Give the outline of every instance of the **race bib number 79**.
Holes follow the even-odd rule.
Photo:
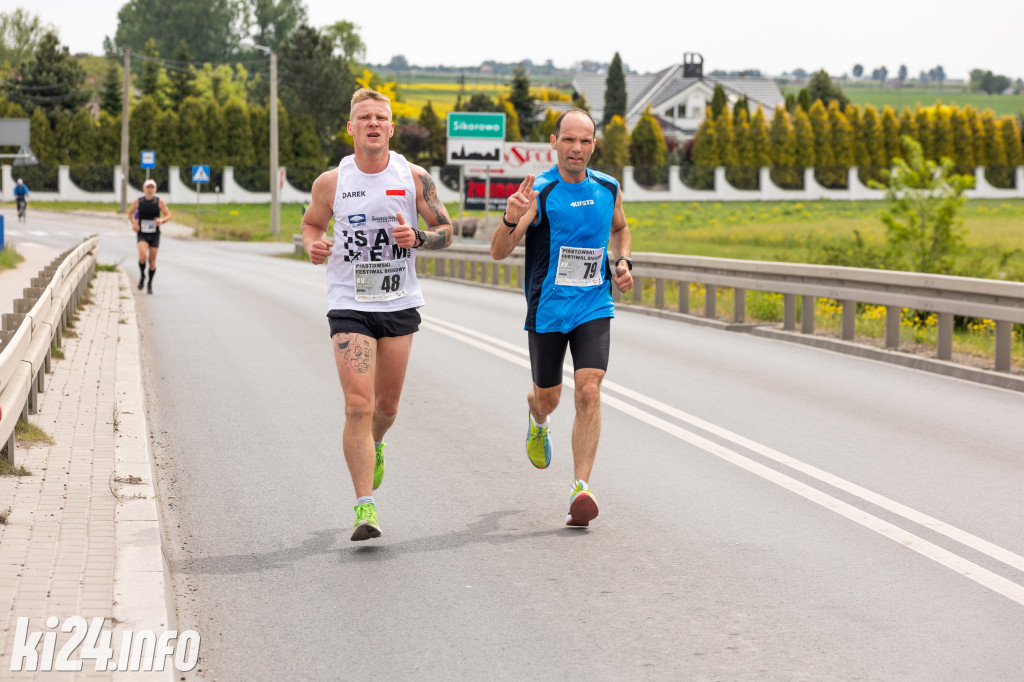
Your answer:
[[[555,284],[562,286],[587,287],[599,285],[604,282],[604,273],[602,267],[605,251],[604,247],[595,249],[560,246],[559,257],[556,275]]]
[[[381,301],[388,301],[406,296],[407,261],[403,260],[390,261],[357,263],[354,267],[354,278],[355,300],[360,302]]]

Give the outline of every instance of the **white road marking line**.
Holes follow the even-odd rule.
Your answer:
[[[797,494],[903,545],[1024,606],[1024,587],[884,520],[701,436],[646,412],[631,404],[611,396],[603,396],[603,403]],[[758,452],[771,453],[766,456],[860,497],[985,553],[1015,568],[1024,563],[1024,559],[1004,549],[935,519],[773,450],[622,387],[615,387],[615,391],[642,398],[641,402],[659,404],[695,425],[703,423],[713,428],[707,430]],[[523,367],[529,368],[529,361],[521,355],[522,349],[499,339],[432,317],[424,317],[424,326]],[[571,377],[566,377],[565,385],[572,386]],[[517,353],[500,350],[499,345]],[[854,491],[863,491],[863,496]]]

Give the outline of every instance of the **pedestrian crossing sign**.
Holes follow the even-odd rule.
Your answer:
[[[210,167],[207,165],[193,165],[192,172],[192,179],[193,183],[208,183],[210,180]]]

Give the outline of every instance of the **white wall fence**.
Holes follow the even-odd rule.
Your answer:
[[[798,190],[783,189],[772,183],[770,167],[759,168],[759,188],[754,190],[736,189],[726,180],[726,167],[715,167],[714,172],[714,188],[707,190],[692,189],[681,182],[679,166],[671,166],[668,175],[668,190],[645,189],[635,181],[633,167],[623,168],[623,198],[628,201],[713,201],[718,202],[743,201],[879,200],[884,198],[884,191],[869,188],[861,182],[856,167],[848,169],[848,189],[827,189],[816,181],[814,168],[804,168],[804,187]],[[120,201],[119,192],[90,192],[79,189],[71,179],[69,166],[59,166],[57,192],[31,191],[31,198],[43,201],[66,201],[115,203]],[[244,189],[234,181],[234,168],[225,166],[219,192],[211,185],[207,185],[200,194],[200,204],[228,203],[270,203],[270,192],[254,192]],[[964,193],[969,199],[1024,199],[1024,166],[1015,168],[1015,187],[1011,189],[994,188],[986,179],[984,166],[975,169],[976,187]],[[167,203],[196,204],[196,192],[181,180],[180,167],[172,166],[168,168],[170,190],[159,194]],[[0,200],[13,201],[14,174],[11,166],[3,165],[0,174]],[[460,196],[441,182],[440,167],[429,168],[440,197],[443,202],[457,202]],[[281,201],[287,203],[303,203],[309,199],[310,193],[299,190],[285,180],[281,193]],[[113,185],[119,191],[122,176],[120,167],[112,167]],[[128,193],[129,201],[142,194],[142,190],[129,185]]]

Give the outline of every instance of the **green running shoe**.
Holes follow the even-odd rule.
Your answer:
[[[384,475],[385,467],[385,461],[383,455],[383,449],[387,444],[381,441],[381,444],[376,447],[376,456],[373,483],[373,489],[376,490],[381,484]]]
[[[584,527],[588,526],[590,521],[598,516],[598,507],[595,495],[576,478],[571,494],[569,511],[567,515],[565,524],[569,526]]]
[[[532,419],[532,415],[528,415],[528,431],[526,439],[526,450],[529,458],[532,464],[539,469],[543,469],[549,466],[551,459],[551,446],[549,432],[549,427],[537,427]]]
[[[365,503],[354,507],[356,514],[356,519],[351,536],[351,541],[362,541],[382,536],[381,530],[378,524],[376,509],[374,503]]]

